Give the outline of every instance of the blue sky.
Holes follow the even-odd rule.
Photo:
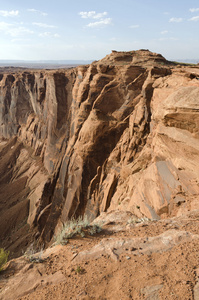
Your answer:
[[[5,1],[1,0],[0,7],[0,59],[37,60],[97,60],[102,58],[113,50],[120,50],[125,51],[143,49],[148,49],[154,52],[160,53],[168,59],[199,59],[199,0],[193,0],[99,0],[78,0],[74,1],[60,0],[51,1],[41,0],[28,1],[20,0]]]

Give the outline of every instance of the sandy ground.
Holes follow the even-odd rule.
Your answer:
[[[125,220],[121,223],[107,222],[102,232],[94,236],[78,237],[69,240],[67,245],[50,248],[40,256],[44,259],[41,263],[30,263],[27,258],[22,257],[10,262],[6,270],[0,273],[0,299],[6,300],[13,299],[27,300],[62,299],[146,299],[198,299],[197,281],[199,273],[199,238],[198,234],[199,224],[199,211],[194,211],[185,216],[166,220],[147,222],[135,224],[128,224]],[[127,241],[140,241],[142,237],[143,242],[134,247],[123,247],[119,254],[115,254],[119,250],[113,247],[109,253],[109,244],[118,240]],[[159,249],[160,242],[156,242],[156,238],[168,232],[169,236],[164,238],[165,248]],[[179,238],[178,242],[172,244],[176,232],[182,232],[186,234]],[[108,246],[101,252],[96,250],[103,244]],[[155,238],[148,251],[147,245],[151,239]],[[191,233],[191,238],[186,239]]]

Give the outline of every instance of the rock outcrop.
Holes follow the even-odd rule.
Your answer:
[[[51,242],[55,233],[69,218],[87,215],[90,220],[95,219],[100,213],[117,209],[132,212],[135,216],[157,219],[173,216],[181,216],[185,211],[199,209],[199,129],[199,80],[199,67],[177,66],[165,60],[161,55],[145,50],[121,52],[114,51],[103,59],[86,66],[80,66],[74,69],[54,71],[32,71],[0,72],[0,133],[1,137],[0,150],[0,205],[3,216],[0,220],[2,246],[6,246],[14,251],[22,244],[24,248],[30,239],[29,226],[31,227],[31,238],[47,244]]]
[[[17,258],[9,261],[0,275],[0,300],[13,300],[13,294],[16,300],[41,300],[46,298],[51,300],[76,299],[86,300],[93,299],[133,299],[137,300],[156,299],[160,300],[169,299],[198,300],[199,290],[199,255],[198,251],[199,243],[198,227],[199,223],[199,210],[195,210],[182,216],[155,221],[136,219],[131,213],[117,210],[113,212],[104,212],[97,219],[101,221],[102,231],[94,236],[87,236],[83,238],[77,236],[69,240],[67,244],[54,246],[42,251]]]

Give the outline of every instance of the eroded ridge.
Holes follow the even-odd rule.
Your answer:
[[[182,214],[186,211],[198,208],[199,185],[198,181],[199,145],[198,135],[199,121],[198,100],[199,92],[199,67],[177,66],[169,62],[162,56],[146,50],[119,52],[115,51],[98,62],[68,70],[50,71],[2,71],[0,78],[0,133],[1,137],[0,150],[0,205],[3,216],[0,220],[1,232],[1,245],[7,247],[17,255],[33,240],[46,245],[52,243],[54,235],[65,222],[72,217],[85,216],[92,220],[103,212],[114,210],[129,211],[138,217],[146,217],[152,219],[158,219]]]

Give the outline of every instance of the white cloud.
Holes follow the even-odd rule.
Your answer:
[[[100,19],[105,18],[103,17],[107,15],[107,12],[99,13],[94,12],[96,11],[90,11],[88,12],[81,12],[78,14],[82,17],[80,18],[87,18],[85,19],[89,18],[96,19]]]
[[[44,23],[40,23],[34,22],[32,24],[39,27],[46,28],[57,28],[57,27],[53,25],[49,25]]]
[[[183,21],[183,18],[172,18],[168,21],[171,22],[179,23]]]
[[[41,37],[51,37],[58,38],[61,36],[58,34],[53,34],[50,32],[45,32],[38,35]]]
[[[9,28],[13,25],[5,22],[0,22],[0,31],[5,31],[5,33],[8,29],[9,31]]]
[[[43,16],[47,16],[48,14],[39,10],[33,9],[34,8],[30,9],[27,9],[27,11],[35,13],[37,13]]]
[[[166,30],[162,31],[161,32],[162,36],[163,35],[168,33],[168,31]]]
[[[188,10],[193,13],[195,12],[198,12],[199,10],[199,8],[192,8]]]
[[[199,16],[194,16],[196,17],[192,17],[191,19],[188,20],[191,21],[199,21]]]
[[[16,24],[12,24],[4,22],[0,22],[0,31],[1,31],[7,35],[9,35],[13,37],[17,37],[22,36],[26,34],[32,34],[35,33],[31,30],[29,30],[29,29],[22,26],[16,26]]]
[[[103,19],[101,20],[96,22],[92,22],[86,25],[86,27],[95,28],[97,28],[102,27],[106,25],[110,25],[112,23],[112,19],[110,18],[105,18],[107,19]]]
[[[110,18],[104,17],[108,14],[107,12],[97,13],[95,12],[97,11],[89,11],[87,12],[83,11],[85,12],[80,12],[79,15],[84,19],[89,19],[98,20],[94,22],[92,22],[86,25],[86,27],[94,28],[98,28],[103,27],[112,23],[112,19]]]
[[[21,36],[25,34],[33,34],[34,32],[34,31],[27,29],[29,28],[21,27],[15,27],[17,28],[12,28],[9,32],[10,35],[14,37]]]
[[[140,27],[140,25],[131,25],[130,27],[131,29],[135,29]]]
[[[10,11],[0,10],[0,16],[7,17],[11,17],[19,15],[19,11],[17,9],[16,11],[12,10]]]
[[[160,38],[159,41],[176,41],[179,39],[177,38],[172,37],[168,37],[166,38]]]

